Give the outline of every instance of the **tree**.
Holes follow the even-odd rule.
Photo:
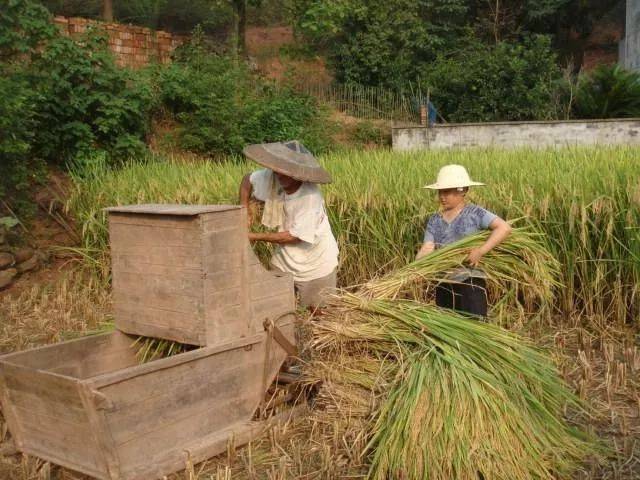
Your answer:
[[[102,19],[106,22],[113,22],[114,19],[113,14],[113,1],[111,0],[103,0],[103,2]]]

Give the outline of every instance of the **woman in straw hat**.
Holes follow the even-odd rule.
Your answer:
[[[298,141],[249,145],[243,151],[246,156],[266,168],[247,175],[243,178],[240,189],[240,203],[250,210],[250,202],[252,198],[265,204],[261,221],[265,227],[278,231],[262,233],[249,233],[250,241],[265,241],[278,245],[270,263],[273,268],[292,274],[300,305],[314,311],[323,306],[327,294],[336,289],[336,273],[338,262],[338,247],[329,223],[322,195],[317,184],[331,183],[331,176],[319,164],[312,154]]]
[[[436,304],[441,307],[453,309],[482,317],[487,316],[486,274],[478,267],[483,256],[506,238],[511,233],[511,226],[495,214],[476,205],[465,202],[469,187],[485,185],[483,183],[472,181],[466,169],[459,165],[447,165],[440,169],[436,183],[423,187],[437,191],[441,209],[428,220],[424,236],[424,242],[417,255],[418,259],[432,252],[436,249],[484,229],[491,229],[491,234],[483,245],[472,250],[467,259],[468,266],[457,269],[448,276],[449,282],[444,282],[436,287]]]

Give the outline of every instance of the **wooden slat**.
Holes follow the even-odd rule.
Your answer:
[[[200,265],[190,267],[181,265],[169,265],[166,263],[145,263],[146,258],[138,256],[121,255],[117,254],[112,256],[112,270],[119,272],[126,272],[140,274],[172,276],[173,275],[196,275],[203,276],[202,270]]]
[[[114,372],[96,377],[91,379],[91,388],[97,389],[138,377],[153,374],[158,371],[166,369],[171,369],[176,366],[195,361],[195,360],[218,354],[229,350],[238,349],[250,349],[252,345],[260,343],[264,338],[264,334],[237,339],[220,344],[195,350],[159,360],[144,364],[117,372]]]
[[[197,232],[200,227],[199,223],[191,216],[175,216],[164,215],[160,217],[156,215],[132,214],[109,214],[109,225],[116,224],[138,226],[154,226],[160,228],[183,229],[191,230]]]
[[[158,215],[187,215],[185,216],[202,215],[210,213],[216,214],[220,212],[241,210],[241,207],[237,205],[192,205],[170,204],[136,204],[138,205],[118,206],[104,209],[111,214],[135,214],[136,216],[141,214]]]
[[[0,405],[2,408],[2,413],[13,437],[15,445],[19,449],[23,449],[23,437],[19,422],[12,403],[9,397],[5,379],[3,364],[0,361]]]
[[[147,264],[164,265],[180,268],[197,269],[202,267],[202,260],[201,249],[198,247],[181,247],[134,245],[120,245],[116,248],[112,249],[112,257],[117,259],[118,263],[123,256],[129,261]]]
[[[206,336],[203,330],[193,330],[182,327],[174,327],[158,324],[157,322],[151,323],[146,323],[134,319],[138,317],[134,314],[128,316],[120,315],[116,309],[117,320],[116,325],[121,331],[135,335],[165,339],[191,345],[205,345],[206,341]]]
[[[240,422],[225,429],[213,432],[203,437],[195,439],[183,445],[182,451],[174,450],[159,457],[152,458],[149,462],[127,471],[126,475],[128,480],[147,480],[151,478],[160,478],[169,473],[183,469],[188,456],[193,463],[198,463],[215,456],[226,451],[228,444],[232,439],[235,446],[239,447],[249,442],[260,435],[267,429],[279,423],[287,421],[307,413],[307,406],[301,406],[277,415],[267,420],[258,422]]]
[[[61,455],[57,455],[51,451],[46,445],[43,445],[39,442],[35,442],[20,449],[23,453],[34,456],[69,469],[81,472],[100,480],[114,480],[107,475],[109,473],[99,470],[91,465],[79,465]]]
[[[106,418],[103,410],[98,408],[95,401],[95,396],[97,392],[92,391],[87,385],[80,384],[79,387],[79,393],[86,411],[91,430],[95,444],[98,448],[97,451],[98,455],[103,462],[104,468],[109,474],[112,479],[120,479],[120,462],[110,430],[107,424]]]
[[[109,229],[110,241],[111,246],[114,251],[120,251],[121,246],[147,246],[174,247],[198,247],[200,244],[200,238],[196,231],[188,229],[181,229],[161,228],[154,226],[121,224],[112,222]]]
[[[202,231],[205,234],[232,228],[243,228],[246,224],[246,217],[243,213],[243,209],[239,209],[235,210],[230,210],[223,212],[219,212],[201,215],[200,219]]]

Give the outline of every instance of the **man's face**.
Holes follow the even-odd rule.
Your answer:
[[[446,189],[438,190],[438,195],[439,201],[442,206],[445,210],[453,209],[459,206],[464,201],[465,193],[457,190],[455,187],[450,189]]]
[[[282,187],[285,191],[293,189],[298,187],[301,182],[293,178],[277,172],[275,172],[278,181]]]

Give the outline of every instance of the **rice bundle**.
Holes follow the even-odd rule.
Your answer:
[[[333,454],[345,456],[355,466],[367,464],[371,479],[479,479],[550,479],[569,473],[588,455],[597,453],[599,448],[589,437],[568,425],[561,416],[565,408],[582,409],[582,404],[563,382],[550,358],[527,340],[494,324],[483,322],[409,298],[417,283],[428,287],[443,279],[443,273],[461,264],[469,250],[483,241],[483,236],[474,236],[443,249],[421,260],[364,285],[358,290],[336,296],[324,315],[314,325],[314,357],[307,371],[308,382],[322,382],[316,401],[316,418],[326,425],[331,435],[343,438],[344,450]],[[556,286],[557,266],[534,236],[524,230],[516,230],[511,238],[482,261],[497,293],[505,293],[505,289],[525,287],[536,303],[543,306],[552,300],[552,288]]]

